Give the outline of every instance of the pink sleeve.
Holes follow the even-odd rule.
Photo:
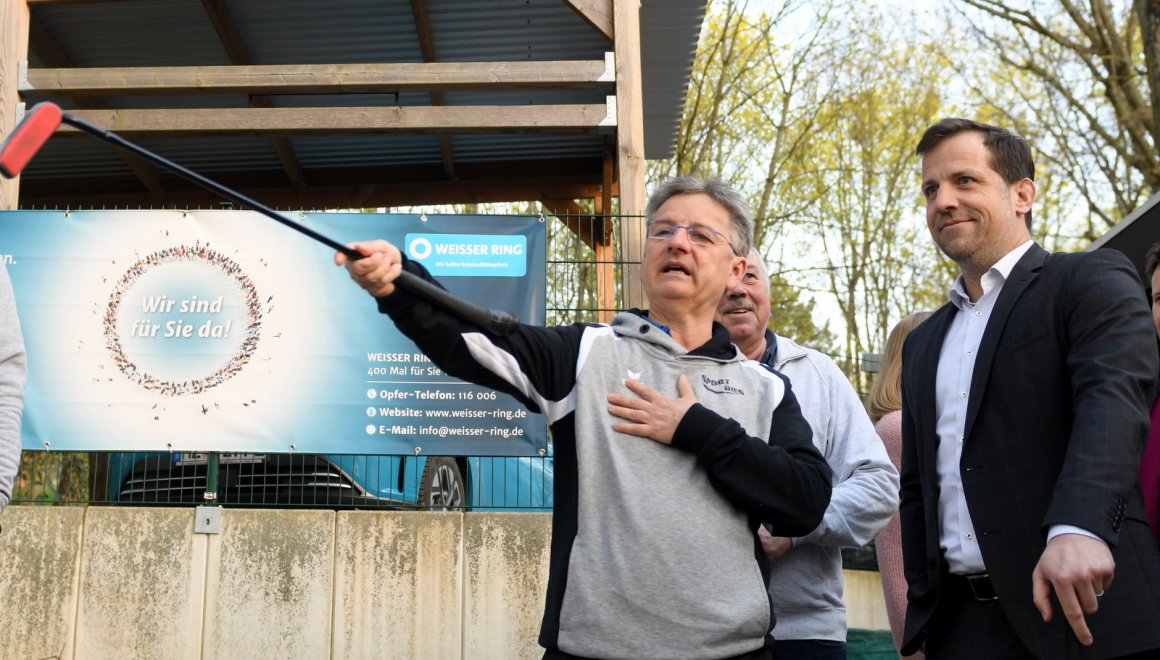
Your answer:
[[[897,648],[901,639],[906,607],[906,593],[907,587],[903,573],[899,518],[897,511],[888,524],[878,535],[875,542],[876,552],[892,634]],[[891,461],[900,470],[901,452],[901,411],[893,411],[880,418],[875,427],[884,444]],[[922,658],[924,654],[920,653],[907,657]]]

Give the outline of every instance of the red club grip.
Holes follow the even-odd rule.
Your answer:
[[[54,103],[42,102],[32,108],[0,147],[0,174],[7,178],[15,178],[61,124],[63,115],[61,108]]]

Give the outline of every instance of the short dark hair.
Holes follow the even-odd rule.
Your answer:
[[[727,210],[730,217],[734,238],[731,242],[731,248],[736,255],[745,257],[753,246],[754,220],[748,205],[740,192],[716,178],[702,179],[695,176],[683,176],[665,180],[651,195],[646,206],[646,222],[651,222],[655,214],[664,203],[674,196],[685,194],[705,194]]]
[[[1003,179],[1007,184],[1013,184],[1024,179],[1035,180],[1035,165],[1030,146],[1024,138],[1007,129],[968,119],[951,117],[940,120],[926,129],[916,148],[916,155],[923,156],[943,141],[960,133],[967,132],[978,132],[983,134],[984,144],[988,151],[988,163]],[[1031,229],[1032,215],[1030,209],[1025,216],[1027,227]]]
[[[1155,242],[1149,249],[1145,258],[1145,275],[1146,279],[1145,284],[1146,288],[1151,289],[1151,279],[1158,267],[1160,267],[1160,242]]]

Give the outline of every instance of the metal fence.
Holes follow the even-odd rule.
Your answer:
[[[205,503],[234,507],[295,508],[549,511],[552,507],[553,457],[436,457],[387,455],[158,452],[53,452],[25,450],[12,501],[25,504],[97,504],[193,506]]]
[[[436,457],[399,455],[241,454],[182,452],[103,451],[75,452],[25,450],[12,501],[22,503],[177,505],[217,504],[239,507],[390,508],[550,511],[552,504],[552,457]],[[547,324],[607,321],[621,306],[626,267],[639,261],[627,261],[621,256],[619,235],[622,218],[582,215],[554,215],[548,226]]]
[[[437,457],[394,455],[312,454],[280,454],[114,451],[72,452],[25,450],[12,501],[27,504],[99,504],[192,506],[209,503],[232,507],[524,511],[547,511],[552,509],[553,461],[551,455],[532,457]],[[621,217],[555,216],[548,229],[547,323],[606,322],[623,306],[627,268],[640,262],[635,255],[628,259],[621,253]],[[842,549],[846,568],[877,570],[873,546]]]
[[[551,511],[553,503],[553,457],[444,457],[293,454],[235,454],[139,452],[66,452],[24,451],[12,501],[24,504],[80,504],[177,506],[216,504],[231,507],[360,509],[365,510]],[[857,570],[879,570],[873,545],[841,549],[845,568]]]

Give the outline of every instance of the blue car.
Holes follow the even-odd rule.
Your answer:
[[[547,511],[553,507],[553,460],[550,442],[544,457],[443,457],[409,456],[233,453],[217,455],[216,503],[231,506],[350,508],[392,508]],[[205,504],[211,455],[202,453],[120,452],[108,454],[107,474],[108,500],[121,503],[158,504]]]

